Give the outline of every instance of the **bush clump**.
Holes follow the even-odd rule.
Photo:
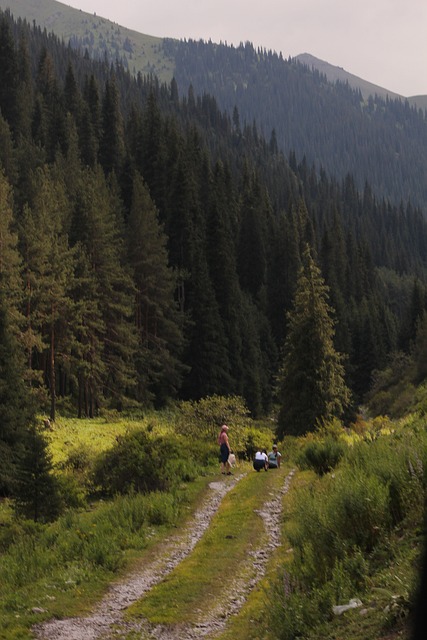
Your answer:
[[[297,460],[298,465],[302,468],[308,468],[313,470],[320,476],[332,471],[338,464],[346,452],[347,446],[344,442],[329,437],[323,440],[309,442],[300,453]]]
[[[131,432],[117,438],[116,445],[109,450],[102,453],[94,464],[94,485],[105,495],[129,494],[133,492],[146,494],[158,491],[168,491],[181,482],[187,482],[195,479],[202,463],[197,458],[197,452],[188,445],[185,440],[175,436],[166,436],[158,438],[151,437],[145,430]]]

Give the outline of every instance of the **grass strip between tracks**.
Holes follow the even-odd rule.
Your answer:
[[[266,534],[261,517],[255,513],[283,484],[285,470],[256,473],[251,470],[224,498],[208,529],[191,554],[143,598],[128,609],[127,616],[134,617],[142,616],[153,624],[170,624],[195,623],[220,606],[221,602],[232,594],[233,581],[246,575],[250,576],[253,571],[253,558],[250,554],[256,551],[266,540]]]

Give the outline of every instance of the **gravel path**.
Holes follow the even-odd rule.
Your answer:
[[[244,475],[237,475],[209,485],[211,491],[208,497],[195,514],[194,518],[185,530],[178,535],[169,537],[162,547],[162,552],[136,573],[128,577],[125,582],[114,584],[93,614],[85,618],[73,618],[50,621],[34,628],[35,636],[40,640],[94,640],[98,638],[123,637],[128,632],[136,630],[140,638],[154,638],[158,640],[187,640],[209,636],[213,637],[225,627],[228,617],[238,611],[244,603],[248,595],[264,573],[269,556],[280,543],[280,521],[282,496],[288,489],[294,470],[285,479],[281,491],[275,494],[259,513],[264,520],[269,539],[265,546],[253,554],[253,577],[233,585],[231,596],[225,603],[221,603],[221,613],[217,610],[212,610],[207,620],[192,627],[167,627],[150,625],[144,621],[133,624],[123,622],[122,612],[167,575],[190,553],[209,525],[223,498]]]

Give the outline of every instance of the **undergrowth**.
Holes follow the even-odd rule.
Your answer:
[[[423,541],[423,508],[426,491],[427,439],[425,430],[406,425],[371,440],[355,438],[332,473],[321,473],[307,485],[294,492],[293,498],[288,497],[284,535],[292,551],[292,563],[285,566],[271,588],[270,609],[277,638],[281,640],[349,638],[353,640],[377,640],[391,631],[399,632],[401,637],[409,637],[410,618],[418,582],[417,561]],[[338,616],[333,613],[334,606],[347,604],[353,599],[360,600],[361,605]]]
[[[221,638],[227,640],[377,640],[394,636],[407,640],[418,578],[417,570],[424,533],[422,524],[427,482],[427,436],[424,415],[408,416],[398,425],[383,417],[370,424],[359,421],[352,432],[324,426],[321,432],[302,439],[290,438],[279,444],[288,466],[295,460],[301,465],[284,500],[283,546],[274,552],[266,577],[254,589],[239,613],[230,620]],[[212,442],[215,422],[224,417],[231,426],[230,439],[233,444],[233,423],[225,413],[228,404],[217,398],[200,406],[196,421],[188,404],[182,409],[178,434],[174,432],[172,415],[151,414],[137,420],[83,421],[79,425],[59,420],[47,434],[57,474],[71,501],[65,514],[50,524],[16,518],[10,502],[0,504],[0,639],[5,640],[30,639],[32,625],[44,619],[86,614],[104,593],[109,583],[142,559],[162,535],[190,517],[212,474],[218,471],[216,442]],[[194,606],[205,614],[221,601],[222,591],[239,571],[250,573],[249,551],[263,538],[262,522],[253,512],[277,486],[281,476],[251,473],[228,495],[208,531],[194,551],[168,578],[132,609],[133,614],[148,616],[152,621],[179,623],[193,618]],[[250,457],[251,446],[272,438],[271,429],[249,424],[243,410],[234,430],[241,457]],[[149,464],[144,456],[149,448],[158,465],[150,471],[157,482],[147,487],[143,483]],[[361,606],[334,616],[333,608],[359,598]],[[199,420],[206,420],[205,435],[197,435]]]

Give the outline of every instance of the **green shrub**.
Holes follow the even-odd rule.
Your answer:
[[[218,434],[221,424],[225,423],[230,426],[229,438],[232,447],[235,451],[244,450],[244,432],[251,424],[250,414],[243,399],[237,396],[226,397],[214,395],[197,401],[187,401],[179,404],[176,422],[177,431],[185,436],[199,440],[206,440],[216,444]]]
[[[194,480],[203,465],[198,461],[199,449],[195,443],[189,445],[184,438],[170,435],[157,438],[151,436],[145,431],[134,431],[118,438],[115,446],[100,455],[94,466],[94,484],[99,487],[103,494],[108,495],[124,494],[134,492],[149,493],[155,491],[164,491],[169,490],[183,482]],[[201,452],[207,460],[212,452],[205,450]]]
[[[148,436],[144,431],[138,431],[117,438],[117,444],[109,450],[103,453],[95,463],[94,476],[95,485],[99,485],[103,493],[109,495],[129,493],[133,491],[147,493],[151,491],[167,489],[167,481],[163,472],[166,453],[162,456],[161,450]]]
[[[286,572],[283,578],[275,583],[270,591],[269,597],[270,605],[269,609],[271,618],[272,628],[274,628],[275,637],[279,640],[295,640],[306,637],[310,630],[331,617],[333,601],[333,594],[328,584],[322,589],[315,588],[308,592],[300,586],[298,579]]]
[[[336,603],[339,604],[339,599],[346,600],[358,593],[363,592],[366,588],[369,581],[370,569],[370,564],[369,560],[363,552],[357,548],[352,548],[349,552],[344,554],[342,561],[337,560],[332,578],[332,582],[336,591]],[[345,586],[341,586],[339,591],[335,586],[336,582]],[[344,583],[340,578],[340,570],[344,579]]]
[[[426,485],[427,441],[425,421],[411,423],[411,428],[399,428],[388,419],[381,416],[372,423],[369,438],[345,449],[334,474],[323,475],[318,472],[331,467],[332,463],[324,464],[330,444],[330,433],[322,443],[317,438],[305,444],[300,456],[301,464],[315,468],[320,475],[313,483],[297,490],[285,534],[293,550],[293,561],[275,584],[271,601],[271,610],[278,639],[291,640],[303,637],[316,637],[317,629],[325,629],[333,604],[343,604],[370,588],[374,575],[378,585],[378,571],[387,565],[391,576],[384,584],[390,585],[390,602],[386,619],[394,623],[407,615],[410,587],[405,579],[406,573],[397,554],[395,528],[400,542],[404,526],[413,531],[421,526]],[[414,566],[415,554],[410,562]]]
[[[233,447],[234,452],[236,453],[237,457],[241,459],[252,460],[256,452],[259,448],[266,449],[267,451],[271,450],[272,445],[275,440],[273,431],[269,428],[264,429],[252,427],[249,427],[244,429],[243,433],[241,434],[240,445]]]
[[[297,457],[297,464],[302,468],[307,468],[312,469],[320,476],[333,470],[338,464],[346,452],[347,446],[346,444],[332,437],[328,437],[323,440],[315,440],[307,444]]]
[[[305,487],[298,490],[292,515],[293,527],[285,533],[294,551],[294,564],[300,580],[306,585],[320,584],[328,580],[338,552],[333,530],[329,527],[328,516],[326,505],[328,490],[318,483],[315,490]]]
[[[350,568],[352,557],[360,557],[360,553],[368,553],[390,532],[390,521],[388,487],[372,476],[367,476],[359,470],[347,469],[335,478],[328,477],[328,481],[322,480],[315,492],[308,487],[299,491],[292,517],[295,526],[286,534],[294,550],[294,562],[300,578],[306,586],[319,585],[331,581],[337,562],[343,562]],[[355,561],[353,581],[363,582],[364,576],[357,573]]]
[[[65,473],[57,474],[56,476],[58,495],[60,496],[61,504],[66,508],[83,508],[87,503],[87,497],[88,493],[86,488],[73,473]]]

